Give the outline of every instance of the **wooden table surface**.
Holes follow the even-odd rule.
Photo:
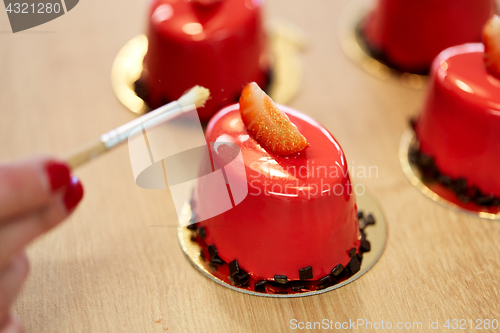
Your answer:
[[[378,198],[387,216],[389,231],[387,247],[381,259],[368,273],[349,285],[321,295],[294,299],[271,299],[241,294],[220,286],[198,273],[185,258],[178,244],[175,227],[176,215],[169,191],[141,189],[135,185],[126,145],[78,170],[86,191],[82,204],[66,223],[34,243],[28,250],[32,271],[13,309],[25,324],[28,332],[233,332],[291,332],[290,320],[312,322],[327,319],[336,322],[363,319],[373,322],[422,322],[425,332],[429,322],[438,320],[441,330],[447,319],[500,319],[500,265],[499,261],[500,223],[475,218],[452,211],[434,203],[412,186],[402,173],[398,158],[398,146],[409,117],[419,110],[425,93],[371,77],[348,59],[342,52],[337,36],[337,22],[348,0],[267,0],[265,16],[285,18],[298,24],[308,35],[309,46],[305,56],[305,74],[301,91],[290,105],[314,117],[328,128],[341,143],[351,166],[377,166],[378,177],[356,179]],[[61,18],[25,32],[11,34],[6,13],[0,13],[0,158],[6,160],[43,152],[61,155],[108,130],[134,118],[116,99],[111,89],[110,72],[115,55],[129,39],[144,31],[147,1],[85,0]]]

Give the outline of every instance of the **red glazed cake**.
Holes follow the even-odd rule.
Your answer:
[[[204,107],[197,110],[202,121],[207,121],[217,110],[231,102],[236,102],[242,87],[253,80],[263,87],[267,84],[269,68],[265,36],[263,29],[261,16],[262,0],[224,0],[220,1],[210,0],[201,1],[173,0],[152,0],[150,4],[149,26],[147,34],[148,42],[148,50],[143,62],[144,68],[141,78],[137,83],[136,90],[146,101],[151,108],[156,108],[181,96],[186,90],[195,85],[202,85],[211,91],[211,98]]]
[[[386,63],[390,66],[401,71],[423,74],[427,73],[434,58],[443,50],[451,46],[480,41],[482,28],[488,19],[492,16],[496,9],[495,0],[420,0],[416,1],[394,0],[378,0],[375,10],[366,18],[361,27],[361,32],[373,55]]]
[[[256,281],[255,291],[264,291],[262,284],[267,282],[285,284],[290,281],[315,281],[330,282],[343,271],[352,274],[358,271],[363,251],[369,251],[369,245],[359,227],[356,200],[350,180],[345,156],[338,142],[324,127],[306,115],[281,105],[275,107],[296,126],[292,135],[303,136],[305,145],[298,144],[297,151],[283,151],[263,140],[261,134],[255,135],[251,128],[267,120],[256,117],[249,121],[248,114],[241,111],[246,88],[239,103],[226,107],[214,116],[207,126],[206,135],[207,142],[233,142],[241,148],[246,176],[241,176],[241,170],[226,169],[226,178],[236,180],[248,189],[248,194],[242,202],[224,213],[198,223],[198,233],[209,248],[204,256],[230,263],[230,276],[237,276],[233,265]],[[197,206],[197,197],[203,196],[204,184],[198,184],[193,203],[194,214],[204,214]],[[371,214],[366,223],[374,223]],[[281,151],[282,156],[272,151]],[[288,146],[295,145],[287,141]],[[279,136],[280,129],[275,129]]]
[[[494,61],[485,67],[485,59],[492,55],[496,57],[496,64],[500,65],[500,18],[496,17],[499,33],[496,37],[498,43],[496,51],[485,54],[483,44],[466,44],[450,48],[442,52],[435,60],[432,67],[430,84],[423,110],[415,125],[416,134],[420,145],[420,152],[424,157],[424,161],[419,163],[435,169],[429,173],[438,173],[442,182],[449,186],[465,201],[473,201],[479,204],[494,205],[500,204],[500,174],[498,170],[500,163],[500,75],[488,71],[495,68]]]

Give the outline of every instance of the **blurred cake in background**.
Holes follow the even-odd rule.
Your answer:
[[[498,172],[500,164],[500,17],[495,15],[487,24],[484,31],[484,44],[476,43],[455,46],[445,50],[434,60],[425,104],[421,114],[415,124],[416,135],[420,145],[419,151],[410,152],[410,159],[421,167],[425,176],[436,180],[456,193],[460,200],[486,206],[500,205],[500,173]]]
[[[371,55],[391,67],[400,71],[419,74],[427,74],[434,58],[443,50],[451,46],[474,42],[480,42],[482,29],[487,20],[496,12],[495,0],[392,0],[378,0],[375,9],[364,19],[359,27],[359,31],[367,45]]]
[[[148,34],[148,50],[143,63],[143,71],[141,77],[136,83],[136,93],[146,101],[150,108],[156,108],[177,98],[193,85],[200,85],[210,89],[211,97],[205,107],[197,110],[202,121],[208,121],[213,114],[222,107],[238,100],[242,88],[249,82],[255,81],[263,88],[268,84],[270,68],[266,39],[261,16],[263,0],[154,0],[150,2]]]

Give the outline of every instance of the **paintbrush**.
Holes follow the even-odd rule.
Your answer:
[[[193,110],[187,107],[193,105],[197,108],[203,107],[210,94],[209,90],[200,86],[195,86],[185,93],[176,101],[169,103],[117,128],[110,131],[100,136],[98,140],[83,146],[71,153],[66,160],[73,169],[120,145],[128,139],[132,131],[146,122],[152,126],[168,120],[187,110]]]

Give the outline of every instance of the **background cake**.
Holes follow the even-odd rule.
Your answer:
[[[456,46],[443,51],[434,61],[431,72],[431,78],[424,107],[415,127],[421,153],[432,159],[431,167],[435,167],[440,174],[442,181],[449,183],[461,198],[489,204],[494,204],[495,198],[500,198],[500,174],[498,170],[500,162],[500,19],[497,15],[489,24],[496,27],[496,32],[485,33],[485,43],[488,48],[486,55],[484,45],[479,43]],[[486,67],[485,60],[490,60]]]
[[[268,83],[269,65],[265,35],[261,19],[262,1],[233,0],[213,1],[186,1],[152,0],[150,4],[149,23],[147,35],[148,39],[148,51],[144,59],[144,69],[136,88],[139,95],[144,98],[151,108],[156,108],[179,97],[186,90],[195,85],[200,85],[210,89],[212,98],[207,103],[205,107],[198,110],[201,120],[206,121],[220,108],[232,102],[236,102],[243,86],[253,80],[263,87]]]
[[[443,50],[449,47],[460,44],[480,41],[483,26],[496,10],[495,0],[421,0],[415,1],[393,0],[378,0],[376,7],[365,19],[360,28],[363,36],[374,56],[384,61],[391,67],[404,71],[423,74],[427,73],[434,58]]]

